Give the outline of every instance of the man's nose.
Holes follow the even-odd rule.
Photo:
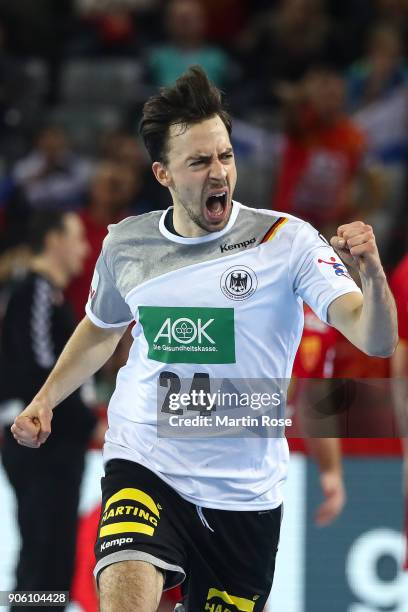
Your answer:
[[[227,175],[227,170],[220,160],[214,160],[211,165],[210,170],[210,178],[216,179],[219,180],[225,180],[225,179]]]

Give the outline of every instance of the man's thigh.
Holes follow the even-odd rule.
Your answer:
[[[122,612],[126,610],[134,612],[156,612],[162,594],[164,579],[163,573],[151,564],[141,561],[122,561],[108,566],[101,572],[99,580],[100,612]]]
[[[282,507],[273,510],[260,512],[238,512],[203,509],[208,528],[194,537],[189,553],[189,573],[183,587],[185,612],[262,612],[267,601],[272,585],[275,567],[275,562],[279,539]]]

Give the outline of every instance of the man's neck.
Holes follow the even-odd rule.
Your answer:
[[[177,236],[181,236],[181,234],[180,234],[175,230],[173,220],[173,209],[170,209],[167,213],[164,219],[164,224],[167,230],[173,234]]]
[[[69,278],[65,271],[60,268],[53,260],[45,255],[38,255],[33,257],[30,266],[33,272],[45,277],[53,284],[63,290],[69,283]]]
[[[187,214],[182,207],[178,206],[174,206],[173,211],[173,226],[176,234],[178,234],[183,237],[190,238],[194,238],[198,237],[203,236],[209,233],[209,232],[203,229],[196,224]]]

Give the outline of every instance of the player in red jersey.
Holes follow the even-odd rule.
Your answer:
[[[391,373],[393,377],[399,379],[395,387],[395,403],[402,436],[402,442],[404,458],[404,493],[408,501],[408,279],[408,253],[397,267],[391,279],[391,287],[396,301],[398,316],[398,320],[400,341],[394,354],[391,361]],[[407,545],[404,569],[408,571],[408,507],[407,505],[406,518],[406,525]]]
[[[293,425],[288,439],[290,450],[308,451],[316,462],[320,473],[320,484],[325,499],[317,510],[315,516],[316,523],[320,526],[328,525],[340,514],[345,502],[345,493],[342,474],[340,441],[336,438],[327,437],[323,438],[308,436],[307,425],[304,417],[305,403],[312,400],[310,396],[316,383],[310,384],[303,379],[327,379],[332,376],[337,334],[336,330],[322,322],[309,307],[305,304],[305,322],[302,338],[293,367],[293,379],[294,387],[290,395],[290,404],[293,414]]]

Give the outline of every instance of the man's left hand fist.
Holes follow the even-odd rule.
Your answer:
[[[337,236],[333,236],[330,241],[332,246],[347,265],[355,269],[364,276],[369,277],[384,275],[372,227],[360,221],[350,223],[339,226],[337,230]]]

